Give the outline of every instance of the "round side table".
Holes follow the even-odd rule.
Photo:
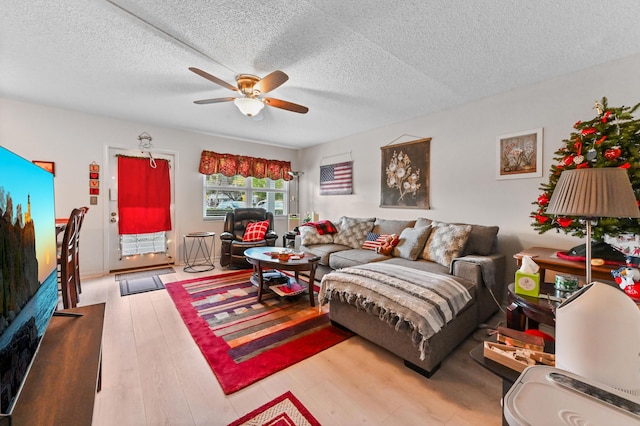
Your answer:
[[[555,309],[560,304],[543,297],[546,295],[551,295],[556,296],[556,291],[553,284],[547,283],[541,283],[540,290],[541,298],[526,296],[515,293],[515,283],[508,284],[508,301],[509,305],[507,308],[507,327],[523,331],[527,328],[538,328],[540,323],[555,327]]]
[[[213,257],[215,256],[215,232],[195,232],[183,235],[183,241],[185,265],[183,269],[186,272],[204,272],[209,271],[215,268]],[[211,244],[206,244],[209,238],[211,239]]]

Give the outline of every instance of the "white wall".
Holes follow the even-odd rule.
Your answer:
[[[207,221],[202,220],[202,175],[198,173],[200,155],[203,150],[246,155],[290,161],[295,170],[299,151],[206,135],[102,117],[3,98],[0,98],[0,145],[30,160],[54,161],[56,166],[55,190],[56,194],[56,217],[68,217],[73,208],[87,205],[91,207],[82,228],[82,261],[81,272],[83,276],[96,275],[107,272],[104,250],[104,231],[108,218],[105,208],[107,197],[106,183],[108,179],[105,166],[101,167],[101,188],[98,205],[89,205],[89,164],[95,162],[103,166],[105,147],[110,146],[138,148],[138,134],[146,132],[152,136],[153,149],[179,152],[179,163],[176,169],[176,215],[177,221],[174,225],[178,236],[195,231],[213,231],[219,235],[223,228],[223,220]],[[286,219],[276,220],[276,230],[280,236],[287,230]],[[178,260],[182,262],[182,243],[179,237],[178,247]],[[219,251],[219,239],[216,244]]]
[[[611,106],[632,105],[640,101],[637,71],[640,67],[640,56],[635,56],[560,78],[498,95],[435,114],[416,118],[398,124],[333,141],[300,151],[146,125],[0,98],[0,144],[25,157],[56,162],[56,216],[67,216],[72,208],[89,204],[87,166],[94,161],[102,165],[105,146],[137,147],[139,134],[145,131],[152,135],[154,148],[178,152],[180,161],[176,183],[177,225],[178,235],[197,230],[222,232],[222,221],[203,221],[201,214],[201,176],[197,170],[202,149],[293,161],[292,169],[306,172],[300,179],[301,212],[318,210],[321,218],[335,219],[343,215],[409,219],[420,216],[445,221],[456,221],[500,226],[499,250],[508,257],[507,279],[516,268],[510,256],[525,247],[539,245],[566,249],[582,243],[581,239],[551,232],[539,236],[530,225],[529,215],[539,192],[540,183],[547,181],[553,154],[570,134],[574,122],[595,117],[594,101],[606,96]],[[401,142],[431,136],[430,210],[380,208],[380,148],[397,139]],[[496,136],[544,127],[543,178],[495,180]],[[101,190],[99,205],[92,207],[83,227],[83,253],[92,252],[93,256],[83,255],[83,275],[104,273],[103,230],[106,221],[104,209],[105,191]],[[319,197],[319,168],[322,158],[325,164],[350,158],[354,161],[354,195]],[[280,236],[287,230],[286,220],[275,223]]]
[[[407,219],[421,216],[444,221],[456,221],[500,226],[499,250],[507,256],[507,280],[514,275],[515,263],[510,256],[526,247],[537,245],[567,249],[585,241],[551,231],[540,235],[530,226],[530,213],[536,208],[531,203],[538,198],[540,184],[548,181],[548,172],[553,160],[553,153],[563,145],[562,140],[568,138],[576,121],[595,118],[594,101],[607,96],[610,106],[634,105],[640,101],[640,87],[638,83],[639,55],[525,88],[508,92],[449,110],[330,142],[304,150],[302,170],[306,173],[301,179],[301,211],[318,211],[321,218],[335,219],[343,215]],[[404,135],[412,135],[417,137],[403,137],[400,142],[431,136],[431,210],[379,208],[381,165],[380,148]],[[496,136],[540,127],[544,129],[543,178],[496,180]],[[349,152],[354,162],[354,195],[319,196],[319,168],[322,158]],[[325,160],[322,164],[344,161],[345,155]]]

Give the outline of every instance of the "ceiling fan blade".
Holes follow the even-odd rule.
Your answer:
[[[257,83],[255,84],[253,89],[258,91],[262,94],[266,93],[275,89],[280,86],[287,81],[289,77],[283,71],[276,70],[266,76]]]
[[[218,98],[202,100],[194,101],[195,104],[204,104],[219,103],[224,102],[233,101],[237,98],[233,97],[227,97],[225,98]]]
[[[263,98],[264,103],[270,106],[286,110],[303,114],[307,113],[310,110],[306,107],[301,105],[286,101],[272,98]]]
[[[194,67],[190,67],[189,70],[214,83],[233,91],[238,91],[238,88],[204,71]]]

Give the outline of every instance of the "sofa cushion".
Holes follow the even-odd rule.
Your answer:
[[[400,235],[405,228],[414,227],[416,220],[392,220],[377,218],[375,221],[372,233],[385,234],[387,235],[394,234]]]
[[[312,226],[301,226],[297,229],[299,229],[301,240],[301,244],[305,246],[310,246],[320,244],[330,244],[334,242],[334,238],[336,234],[320,234],[316,228]]]
[[[432,261],[440,264],[449,267],[452,259],[459,256],[464,249],[472,229],[471,225],[458,225],[441,222],[433,221],[431,226],[434,228],[430,234],[421,256],[423,259]]]
[[[310,246],[301,246],[300,250],[304,252],[308,255],[314,256],[320,258],[319,264],[324,265],[329,265],[329,258],[331,254],[337,252],[350,249],[350,247],[331,243],[325,243],[327,244],[322,244]]]
[[[496,244],[497,234],[499,230],[499,226],[493,226],[475,225],[471,224],[472,229],[465,247],[460,256],[470,255],[474,254],[486,256],[494,253]]]
[[[419,256],[423,250],[432,227],[428,226],[427,227],[415,228],[405,228],[400,235],[398,245],[393,250],[393,255],[396,257],[402,257],[402,258],[415,261]]]
[[[365,240],[368,233],[371,232],[376,218],[359,218],[343,217],[339,227],[339,232],[334,235],[333,243],[338,244],[345,245],[355,249],[361,248],[362,244]]]
[[[345,250],[332,253],[329,257],[329,266],[335,270],[348,267],[356,266],[368,263],[382,261],[391,257],[370,250],[356,249],[352,249],[350,250]]]

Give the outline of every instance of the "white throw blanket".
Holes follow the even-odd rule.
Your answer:
[[[472,300],[466,288],[452,277],[418,270],[398,265],[371,263],[365,265],[337,270],[325,275],[322,280],[319,298],[321,306],[335,299],[351,304],[372,314],[392,325],[398,330],[408,329],[413,342],[419,348],[421,360],[425,359],[428,349],[428,340],[450,321]]]

